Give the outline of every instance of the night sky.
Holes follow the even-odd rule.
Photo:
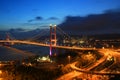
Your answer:
[[[49,24],[65,25],[62,23],[67,22],[68,16],[70,17],[72,16],[73,18],[77,16],[78,17],[85,17],[85,18],[90,15],[96,15],[103,14],[108,10],[120,10],[120,0],[0,0],[0,30],[4,30],[14,28],[32,29],[41,28],[48,28]],[[87,27],[89,26],[88,24]],[[79,20],[78,18],[77,20]],[[119,26],[120,28],[120,25]],[[63,26],[62,27],[63,29]]]

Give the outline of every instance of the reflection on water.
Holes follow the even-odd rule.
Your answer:
[[[5,47],[1,47],[0,45],[0,59],[1,61],[12,60],[20,59],[24,56],[20,54],[9,49]]]
[[[43,47],[28,45],[16,45],[12,46],[13,48],[2,46],[0,46],[0,61],[16,60],[20,60],[27,57],[35,55],[40,55],[41,56],[50,54],[49,53],[49,48],[47,47]],[[15,49],[16,48],[18,49]]]

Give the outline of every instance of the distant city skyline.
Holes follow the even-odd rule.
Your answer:
[[[14,28],[32,29],[41,28],[39,29],[47,28],[51,23],[53,24],[57,24],[57,25],[61,23],[65,20],[66,16],[78,16],[85,17],[91,14],[103,14],[106,10],[119,9],[120,7],[120,0],[0,0],[0,30],[5,30],[9,29]]]

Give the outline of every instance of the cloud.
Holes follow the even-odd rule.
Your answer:
[[[45,20],[59,20],[59,18],[55,17],[49,17],[48,19],[44,19],[40,16],[36,16],[35,18],[28,20],[28,22],[40,21]]]
[[[37,16],[33,19],[28,20],[28,22],[39,21],[43,20],[44,19],[40,16]]]
[[[51,17],[46,20],[59,20],[59,18],[55,17]]]
[[[75,16],[67,16],[64,21],[65,22],[62,22],[61,24],[57,25],[65,31],[71,33],[71,32],[77,34],[94,34],[98,33],[96,34],[111,33],[120,33],[119,30],[120,32],[120,11],[119,13],[118,11],[113,13],[109,12],[101,14],[89,15],[85,17]]]
[[[35,17],[35,20],[42,20],[43,18],[39,16]]]
[[[120,8],[119,7],[115,9],[113,9],[105,10],[105,13],[120,13]]]

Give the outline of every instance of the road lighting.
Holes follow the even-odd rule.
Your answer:
[[[2,76],[2,70],[0,70],[0,78]],[[0,79],[0,80],[1,80],[2,79]]]
[[[102,49],[105,49],[103,46]]]
[[[114,46],[114,45],[111,46],[113,50]]]
[[[70,64],[70,59],[71,57],[72,56],[68,55],[68,60]]]

